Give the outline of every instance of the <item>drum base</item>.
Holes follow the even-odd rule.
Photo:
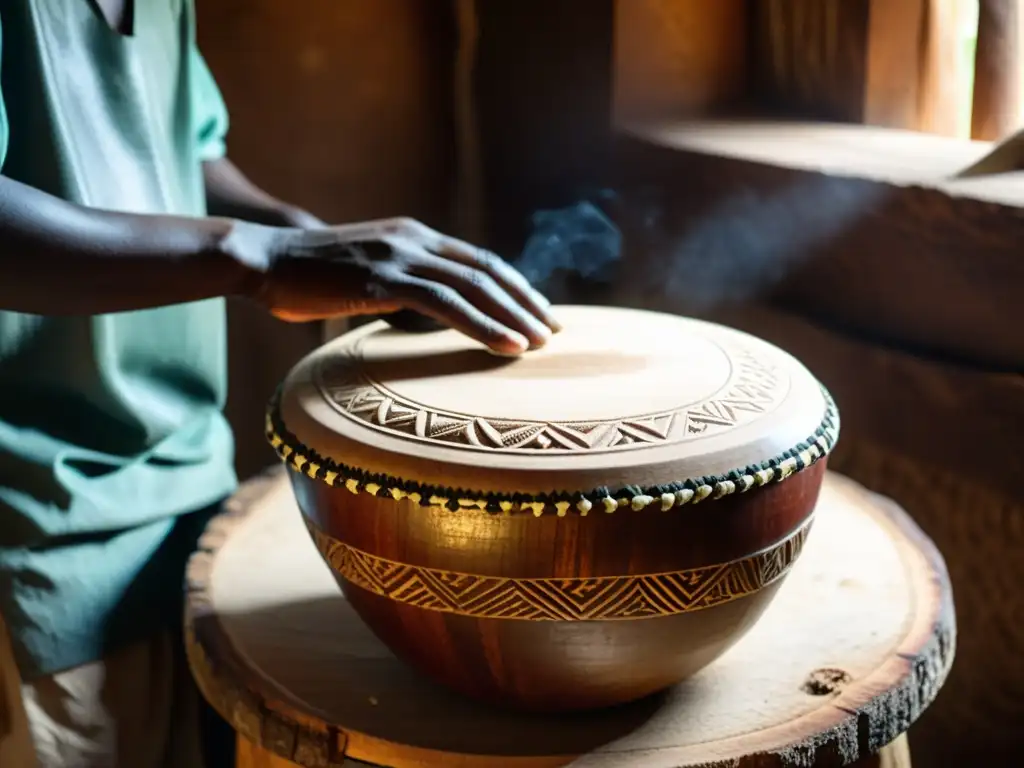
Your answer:
[[[723,656],[677,687],[634,704],[577,715],[527,715],[497,710],[430,683],[395,657],[356,615],[312,544],[282,470],[245,485],[208,530],[190,566],[187,620],[189,660],[202,693],[239,733],[238,766],[258,768],[363,766],[493,768],[553,768],[571,763],[586,768],[673,766],[700,768],[727,763],[743,768],[763,765],[766,753],[780,767],[910,765],[903,733],[938,694],[952,663],[955,646],[955,620],[949,581],[942,558],[916,525],[894,504],[831,472],[825,480],[816,514],[815,529],[797,563],[758,623]]]

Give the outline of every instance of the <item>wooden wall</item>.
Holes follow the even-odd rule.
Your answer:
[[[406,0],[305,0],[299,6],[274,0],[211,0],[197,4],[199,44],[220,86],[231,115],[228,155],[254,180],[275,195],[304,206],[327,221],[342,222],[398,215],[412,215],[434,226],[447,229],[452,211],[454,147],[451,104],[454,22],[448,4]],[[230,311],[230,395],[228,413],[237,434],[237,466],[244,477],[274,460],[262,437],[262,406],[293,363],[322,339],[318,325],[290,326],[277,322],[255,308],[234,302]]]

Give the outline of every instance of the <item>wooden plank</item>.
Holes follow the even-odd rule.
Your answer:
[[[979,0],[979,14],[972,116],[972,138],[994,141],[1002,139],[1021,126],[1021,98],[1022,94],[1021,67],[1024,62],[1021,56],[1022,28],[1024,21],[1020,0]]]
[[[672,294],[686,313],[719,303],[757,298],[775,300],[801,313],[886,344],[995,369],[1024,370],[1024,302],[1020,301],[1024,264],[1019,254],[1024,235],[1024,173],[956,180],[956,171],[978,160],[990,148],[987,144],[855,126],[723,122],[638,128],[620,145],[619,166],[623,190],[648,188],[647,198],[626,192],[620,216],[628,248],[618,290],[621,296]]]

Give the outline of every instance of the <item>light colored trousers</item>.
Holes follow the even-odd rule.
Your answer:
[[[21,682],[11,651],[6,629],[0,619],[0,767],[5,768],[203,768],[199,726],[198,695],[180,649],[169,634],[122,650],[105,659],[25,684]]]

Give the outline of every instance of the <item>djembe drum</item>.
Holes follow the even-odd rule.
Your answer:
[[[838,414],[829,394],[797,360],[762,340],[718,325],[651,312],[591,307],[561,307],[558,314],[565,327],[545,348],[514,358],[496,357],[453,330],[413,335],[376,322],[351,332],[309,355],[291,371],[268,410],[267,436],[288,467],[292,487],[312,539],[358,615],[397,656],[443,685],[484,700],[539,711],[590,709],[632,701],[673,685],[710,663],[750,629],[772,599],[808,537],[828,455],[838,435]]]

